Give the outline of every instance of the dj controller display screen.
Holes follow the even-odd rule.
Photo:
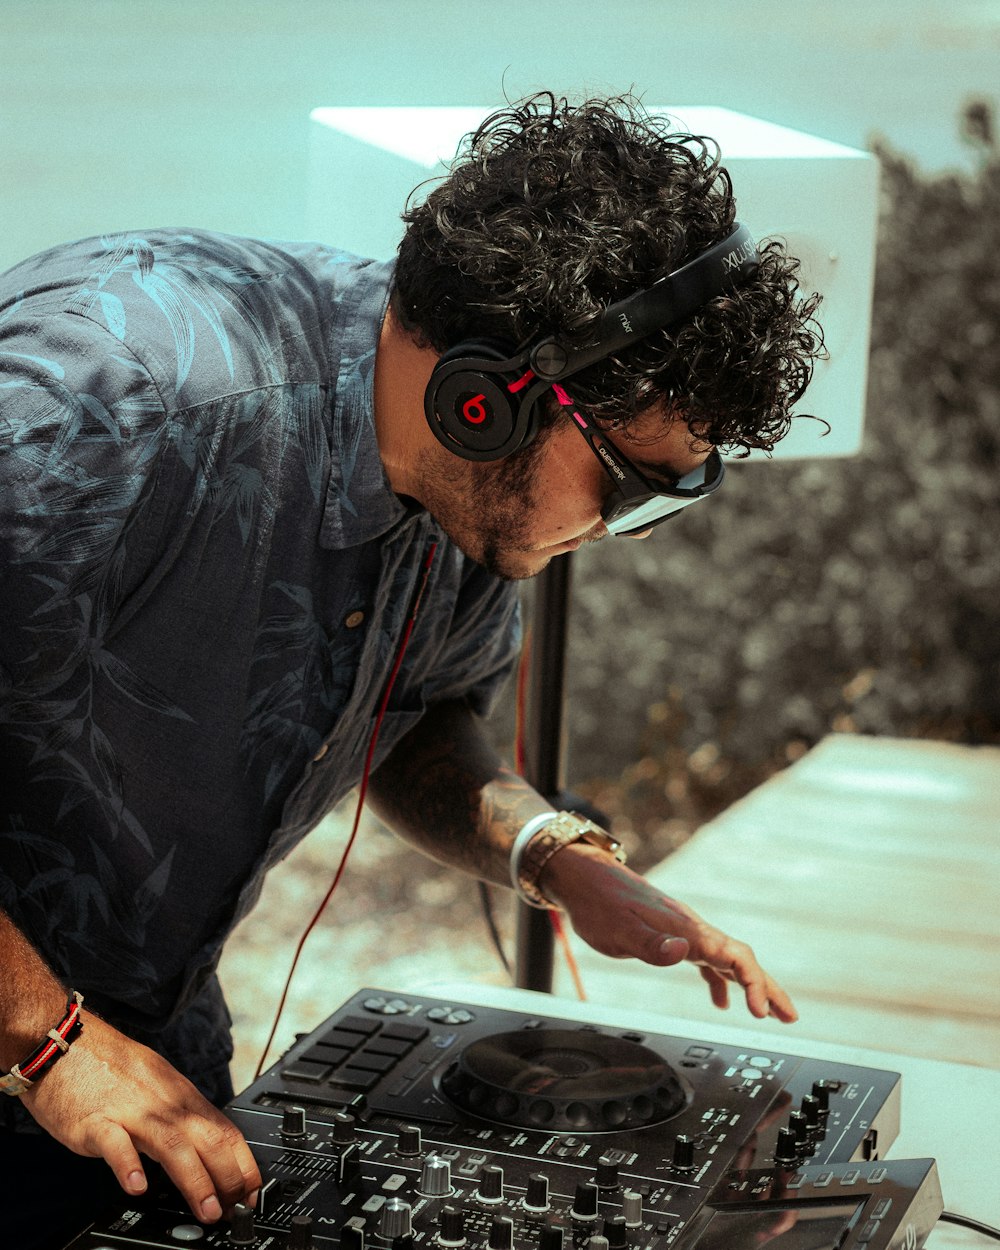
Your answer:
[[[835,1204],[805,1205],[784,1208],[774,1207],[737,1211],[716,1211],[696,1244],[697,1250],[762,1250],[766,1246],[770,1250],[838,1250],[855,1224],[863,1208],[859,1201],[849,1199]]]

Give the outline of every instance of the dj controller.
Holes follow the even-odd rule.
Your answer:
[[[918,1250],[943,1210],[934,1160],[885,1160],[899,1127],[900,1079],[895,1073],[770,1051],[760,1053],[699,1038],[661,1035],[378,990],[362,990],[232,1101],[227,1110],[254,1151],[265,1182],[254,1210],[241,1207],[215,1226],[199,1224],[165,1181],[142,1200],[128,1199],[72,1240],[66,1250],[255,1248],[260,1250],[700,1250]]]

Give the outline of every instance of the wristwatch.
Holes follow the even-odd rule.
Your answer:
[[[609,832],[593,822],[573,812],[560,812],[552,815],[530,839],[521,851],[515,870],[516,891],[523,901],[536,908],[552,909],[556,906],[543,895],[538,884],[543,870],[552,856],[565,846],[582,841],[597,847],[621,863],[626,863],[626,855],[621,843]]]

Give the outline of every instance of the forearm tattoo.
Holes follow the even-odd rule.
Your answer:
[[[370,792],[374,809],[394,830],[428,855],[479,877],[506,885],[510,844],[526,820],[549,807],[538,793],[500,761],[483,735],[478,718],[463,704],[446,704],[431,710],[416,728],[401,741],[372,777]]]

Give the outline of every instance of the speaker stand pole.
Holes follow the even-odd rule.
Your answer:
[[[556,806],[563,788],[565,675],[572,557],[569,553],[553,559],[534,581],[528,658],[529,676],[524,725],[525,776],[529,783]],[[553,933],[548,912],[517,902],[516,987],[551,992],[553,977]]]

